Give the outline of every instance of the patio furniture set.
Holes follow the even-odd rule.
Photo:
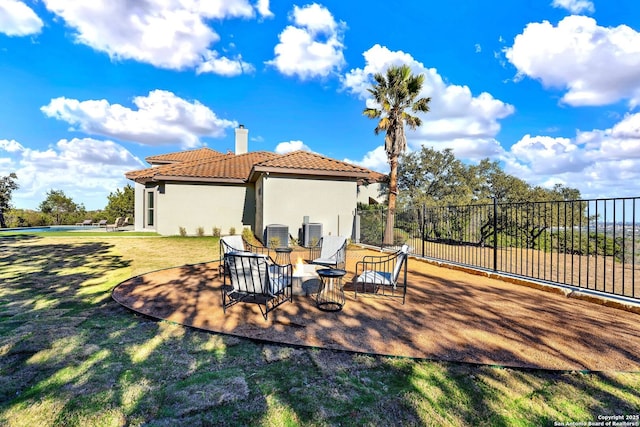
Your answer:
[[[346,302],[344,283],[346,260],[347,239],[342,236],[323,236],[315,247],[308,248],[309,254],[306,264],[301,262],[293,265],[290,258],[292,248],[275,248],[275,260],[270,256],[268,248],[251,244],[238,235],[221,237],[220,241],[222,260],[220,267],[223,275],[222,304],[224,310],[238,303],[253,303],[258,305],[265,320],[270,312],[285,302],[293,302],[294,295],[305,295],[313,298],[317,308],[324,311],[340,311]],[[364,294],[401,298],[404,305],[406,294],[406,282],[408,246],[404,245],[397,251],[388,255],[376,256],[367,256],[357,262],[353,279],[354,297]]]
[[[123,218],[118,216],[113,224],[109,224],[107,219],[103,219],[95,222],[91,219],[87,219],[81,222],[75,223],[75,225],[80,226],[90,226],[103,228],[107,231],[114,231],[127,226],[131,224],[131,221],[129,217]]]

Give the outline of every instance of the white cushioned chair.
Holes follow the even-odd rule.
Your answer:
[[[363,260],[356,263],[356,274],[354,278],[354,296],[357,298],[358,293],[365,294],[401,298],[404,305],[406,297],[407,282],[406,281],[409,246],[405,244],[396,252],[388,255],[378,256],[365,256]]]
[[[310,248],[309,263],[341,269],[345,269],[346,259],[346,254],[347,238],[343,236],[334,236],[328,235],[322,237],[316,246]]]
[[[247,252],[232,251],[224,254],[224,264],[228,270],[224,277],[222,289],[222,303],[225,314],[227,308],[240,302],[254,303],[258,305],[266,321],[268,313],[286,301],[292,301],[292,278],[293,268],[292,264],[280,265],[273,263],[267,255]]]

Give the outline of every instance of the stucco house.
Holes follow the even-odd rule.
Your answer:
[[[385,175],[358,166],[305,151],[297,151],[283,155],[264,151],[248,152],[248,130],[241,126],[236,129],[235,152],[225,154],[206,148],[152,156],[145,158],[152,167],[126,173],[126,177],[135,182],[135,229],[139,231],[155,231],[162,235],[177,235],[181,226],[191,235],[196,234],[199,226],[210,236],[215,226],[225,235],[233,228],[239,233],[248,226],[258,238],[263,238],[266,227],[274,224],[287,226],[290,235],[296,239],[304,221],[322,225],[322,234],[351,236],[357,202],[371,203],[383,201],[380,190]]]

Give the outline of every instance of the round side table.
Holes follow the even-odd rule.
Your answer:
[[[317,273],[320,278],[320,284],[316,298],[316,305],[320,310],[327,311],[340,311],[343,307],[345,303],[345,296],[342,281],[346,273],[346,270],[326,268],[317,270]]]

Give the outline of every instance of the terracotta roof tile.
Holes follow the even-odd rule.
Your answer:
[[[164,171],[159,175],[168,176],[174,176],[196,178],[246,180],[254,164],[278,156],[277,154],[268,152],[252,152],[239,155],[228,154],[221,157],[183,164],[174,165],[170,170]]]
[[[156,178],[161,179],[192,180],[225,181],[246,181],[254,164],[278,156],[277,154],[268,152],[253,152],[240,155],[228,154],[210,158],[166,165],[130,172],[124,175],[128,178],[141,182]]]
[[[319,174],[327,173],[332,175],[337,173],[354,175],[360,177],[368,176],[371,171],[367,169],[341,161],[306,151],[297,151],[261,162],[255,165],[255,170],[274,170],[281,169],[291,172],[296,170],[304,174]]]
[[[152,158],[173,159],[174,162],[141,170],[128,172],[124,175],[129,179],[139,182],[144,182],[152,180],[170,180],[236,182],[245,182],[252,179],[255,173],[266,172],[274,172],[286,174],[336,176],[348,177],[360,179],[370,179],[378,174],[365,168],[305,151],[296,151],[285,155],[281,155],[271,152],[252,152],[239,155],[229,154],[223,154],[210,150],[199,155],[195,151],[205,150],[201,149],[188,152],[182,156],[178,153],[172,153]],[[176,160],[180,158],[185,159],[192,155],[197,159],[180,161]]]
[[[147,169],[130,171],[125,173],[125,177],[128,179],[135,180],[139,178],[144,176],[147,171],[151,169],[152,168]]]
[[[204,147],[199,149],[169,153],[146,157],[145,160],[151,164],[165,164],[205,159],[224,155],[224,154],[206,147]]]
[[[371,170],[370,172],[369,170],[369,175],[367,178],[368,181],[373,183],[374,182],[384,182],[387,180],[388,176],[387,174],[382,174],[382,173]]]

